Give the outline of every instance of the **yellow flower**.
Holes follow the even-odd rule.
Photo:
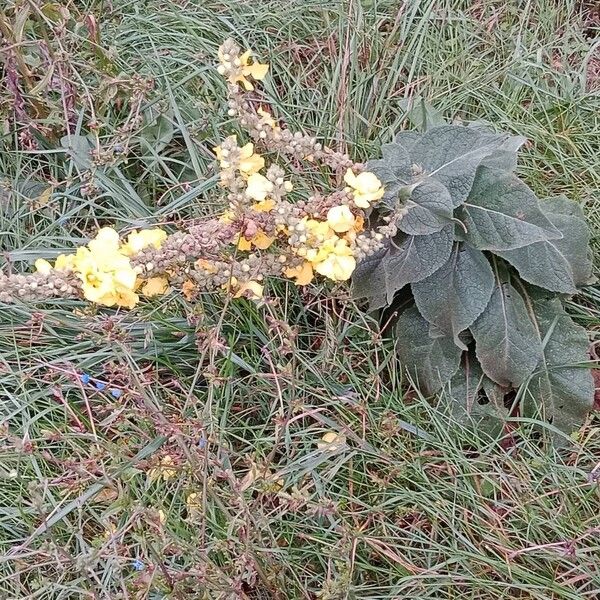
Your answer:
[[[221,146],[217,146],[213,149],[216,155],[217,161],[218,159],[222,163],[225,159],[225,154]]]
[[[216,266],[208,260],[204,259],[198,259],[195,263],[196,267],[207,272],[208,273],[213,274],[217,273],[218,270]]]
[[[136,272],[131,266],[129,258],[120,251],[118,234],[112,228],[101,228],[94,239],[90,241],[87,247],[80,247],[75,255],[59,257],[56,262],[62,267],[71,268],[82,282],[82,291],[85,298],[93,302],[107,306],[115,305],[133,308],[140,298],[135,294],[136,278]]]
[[[322,436],[321,441],[317,442],[317,446],[319,450],[328,450],[332,451],[341,449],[346,443],[346,439],[344,435],[332,431],[326,433]]]
[[[344,233],[354,228],[355,224],[355,218],[348,206],[344,205],[335,206],[330,209],[327,214],[327,224],[337,233]]]
[[[200,493],[196,492],[192,492],[186,496],[186,507],[188,512],[188,516],[192,517],[196,516],[200,514],[202,509],[202,498]]]
[[[118,252],[119,246],[119,235],[113,228],[107,227],[99,229],[94,239],[88,243],[88,248],[94,253],[102,254],[107,253]]]
[[[249,281],[247,282],[238,284],[236,283],[237,290],[233,297],[236,298],[244,297],[255,300],[261,299],[263,297],[263,293],[264,287],[256,281]],[[232,283],[233,286],[233,280]]]
[[[196,297],[197,291],[196,284],[190,280],[186,280],[182,285],[182,291],[183,295],[186,300],[191,301]]]
[[[139,300],[139,296],[134,292],[128,289],[118,289],[113,295],[108,296],[110,303],[114,298],[114,304],[123,307],[130,309],[133,309]],[[108,306],[112,305],[107,302],[103,301],[98,302]]]
[[[242,235],[240,235],[238,240],[237,245],[238,250],[246,252],[247,251],[251,251],[252,247],[252,241],[246,238]]]
[[[363,172],[356,176],[351,169],[348,169],[344,177],[345,181],[352,189],[355,205],[360,208],[368,208],[370,204],[382,198],[384,194],[384,190],[380,181],[375,174],[368,172]]]
[[[158,276],[150,278],[142,284],[141,292],[147,297],[151,297],[167,293],[169,288],[168,279],[163,276]]]
[[[314,277],[314,273],[313,268],[311,263],[305,260],[301,265],[294,267],[289,267],[284,270],[285,276],[291,278],[295,279],[295,284],[299,286],[303,286],[308,284],[312,281]]]
[[[34,264],[36,271],[41,274],[46,275],[50,274],[52,267],[51,263],[44,259],[37,259]]]
[[[250,63],[250,59],[252,51],[248,50],[241,55],[238,59],[234,59],[233,63],[225,57],[222,50],[219,48],[219,57],[221,64],[217,69],[220,74],[228,74],[228,81],[233,84],[241,83],[247,91],[251,91],[255,88],[247,78],[251,77],[256,80],[263,80],[268,71],[269,65],[256,62]]]
[[[254,147],[252,143],[249,143],[240,148],[240,162],[238,166],[241,174],[246,177],[255,174],[263,168],[265,164],[264,157],[254,153]]]
[[[220,222],[224,224],[229,224],[233,223],[235,217],[235,213],[230,210],[226,210],[223,214],[219,219]]]
[[[266,250],[268,248],[272,245],[276,238],[267,235],[263,232],[259,231],[252,240],[253,245],[258,249],[262,250]]]
[[[61,271],[66,270],[72,270],[74,266],[75,256],[74,254],[67,255],[61,253],[57,258],[55,262],[54,269]]]
[[[349,246],[346,241],[341,239],[336,242],[334,247],[328,250],[327,256],[321,261],[317,262],[314,266],[315,270],[320,274],[334,281],[345,281],[349,279],[356,267],[356,261]]]
[[[164,230],[157,228],[138,231],[136,229],[130,233],[127,238],[127,242],[121,246],[121,252],[127,256],[132,256],[139,253],[148,246],[152,246],[156,249],[160,248],[167,237],[167,234]]]
[[[252,206],[252,210],[259,212],[270,212],[275,206],[275,201],[271,199],[267,199],[257,203]]]
[[[273,191],[273,183],[264,176],[258,173],[254,173],[248,177],[246,192],[247,196],[258,202],[264,201],[269,193]]]
[[[268,111],[266,111],[259,107],[257,110],[258,115],[261,117],[261,122],[264,124],[269,126],[274,129],[278,129],[276,121]]]

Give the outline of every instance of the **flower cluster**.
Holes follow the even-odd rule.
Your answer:
[[[167,283],[165,278],[155,277],[142,282],[138,278],[138,270],[132,266],[130,258],[148,246],[152,246],[158,249],[167,236],[165,231],[158,229],[135,231],[129,234],[125,243],[120,242],[119,234],[112,228],[106,227],[99,230],[96,236],[86,246],[78,248],[75,254],[58,256],[54,264],[39,258],[35,263],[36,271],[42,275],[50,275],[53,270],[67,272],[75,276],[81,283],[81,290],[85,299],[106,306],[118,306],[133,308],[140,299],[136,291],[139,287],[145,295],[151,296],[166,291]]]
[[[197,223],[186,232],[167,233],[161,229],[133,231],[122,241],[114,228],[101,228],[92,240],[73,254],[59,256],[53,264],[45,260],[36,261],[36,272],[30,275],[0,275],[0,301],[44,299],[55,296],[80,296],[99,305],[133,308],[141,295],[152,296],[165,293],[172,287],[180,288],[186,299],[192,300],[203,291],[225,290],[233,296],[261,299],[266,276],[288,277],[298,285],[306,285],[319,275],[336,282],[349,280],[358,261],[381,243],[384,234],[364,229],[369,210],[385,194],[381,182],[347,155],[324,146],[313,137],[289,130],[256,98],[255,84],[267,75],[269,66],[252,60],[251,50],[243,51],[230,39],[220,47],[218,71],[227,81],[229,114],[237,119],[254,141],[241,144],[235,135],[227,137],[214,150],[220,169],[220,183],[228,208],[222,216]],[[317,190],[310,195],[296,191],[281,165],[265,160],[270,155],[297,162],[323,163],[347,184],[343,189],[327,194]]]

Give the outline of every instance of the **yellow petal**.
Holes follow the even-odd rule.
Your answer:
[[[119,235],[113,228],[105,227],[99,230],[96,235],[95,238],[88,243],[88,248],[93,252],[100,254],[107,252],[114,252],[118,251],[119,243]]]
[[[131,290],[125,290],[117,292],[116,297],[116,304],[119,306],[124,307],[129,309],[133,309],[139,301],[139,297],[136,293]]]
[[[264,176],[258,173],[254,173],[248,178],[246,192],[249,197],[256,201],[262,201],[266,199],[268,193],[270,193],[273,189],[273,183]]]
[[[257,110],[257,112],[261,118],[262,123],[268,125],[273,128],[275,128],[277,124],[275,120],[269,112],[259,107]]]
[[[237,291],[234,295],[234,298],[238,298],[243,296],[252,299],[262,299],[264,287],[256,281],[250,281],[240,285]]]
[[[252,242],[256,248],[263,250],[267,249],[274,242],[275,238],[267,236],[264,232],[260,231],[253,237]]]
[[[220,222],[226,224],[230,224],[234,221],[235,214],[233,211],[229,210],[223,213],[223,214],[219,219]]]
[[[134,289],[137,277],[136,272],[131,268],[123,268],[125,269],[120,269],[114,272],[113,276],[115,285],[116,285],[132,290]]]
[[[263,80],[267,73],[269,68],[269,64],[263,64],[256,62],[251,65],[247,66],[243,68],[243,75],[249,75],[256,80]]]
[[[156,276],[148,279],[143,285],[141,291],[145,296],[150,297],[165,294],[168,290],[169,286],[167,277],[162,276]]]
[[[207,272],[212,274],[217,273],[218,270],[216,266],[207,259],[198,259],[195,263],[197,269],[203,270]]]
[[[253,155],[254,151],[254,147],[253,143],[250,142],[240,148],[240,158],[243,159],[247,159],[251,157]]]
[[[146,247],[151,246],[159,250],[163,243],[168,237],[167,232],[159,228],[153,228],[139,231],[135,230],[128,235],[126,244],[124,244],[121,250],[127,256],[138,253]]]
[[[344,205],[335,206],[330,209],[327,214],[327,223],[335,232],[340,233],[346,232],[354,228],[355,218],[348,206]]]
[[[370,207],[370,202],[368,199],[361,195],[357,192],[355,192],[353,196],[354,198],[354,202],[355,206],[359,208],[366,209]]]
[[[267,199],[257,203],[252,206],[252,210],[259,212],[270,212],[275,206],[275,201],[271,199]]]
[[[54,267],[57,270],[61,270],[72,269],[74,265],[75,257],[73,254],[69,255],[62,254],[57,257]]]
[[[323,261],[316,264],[315,269],[318,273],[334,281],[345,281],[350,278],[356,266],[356,259],[352,256],[339,256],[335,254],[332,254]]]
[[[356,177],[352,170],[349,167],[346,172],[344,176],[344,180],[350,187],[355,188],[356,188]]]
[[[95,285],[84,281],[82,284],[82,291],[85,299],[95,303],[100,303],[109,306],[116,304],[116,299],[110,288]]]
[[[190,280],[186,280],[182,285],[182,291],[183,295],[186,300],[191,301],[196,297],[197,290],[196,286],[194,282]]]
[[[264,167],[265,163],[264,158],[256,154],[251,155],[251,156],[240,161],[239,165],[239,169],[242,175],[249,176],[260,171]]]
[[[354,187],[364,194],[377,192],[382,186],[381,182],[374,173],[365,171],[359,174],[355,179],[356,184]]]
[[[317,442],[317,446],[319,450],[337,450],[342,448],[346,444],[346,439],[344,435],[331,431],[326,433],[322,436],[321,441]]]
[[[295,267],[290,267],[284,270],[284,273],[287,277],[295,279],[295,284],[299,286],[307,285],[312,281],[314,277],[314,273],[313,268],[310,262],[306,261],[300,265]]]
[[[247,49],[240,57],[240,61],[243,66],[247,66],[249,62],[249,60],[252,54],[252,50],[251,49]]]
[[[48,275],[52,271],[52,267],[51,263],[44,259],[37,259],[34,265],[37,272],[43,275]]]
[[[242,75],[238,75],[240,76],[234,76],[233,79],[232,83],[241,83],[243,87],[244,87],[246,91],[253,91],[254,87],[251,82]]]
[[[241,235],[240,236],[237,246],[238,250],[243,251],[250,251],[252,248],[252,242],[244,237],[245,236]]]

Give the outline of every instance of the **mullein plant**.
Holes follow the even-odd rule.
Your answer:
[[[53,264],[41,259],[35,262],[36,272],[22,275],[0,275],[0,302],[45,300],[54,297],[82,297],[101,306],[133,308],[143,296],[156,296],[176,287],[191,301],[201,292],[221,290],[235,297],[262,298],[265,276],[287,277],[299,285],[307,285],[317,276],[337,282],[349,280],[361,257],[381,246],[386,231],[365,231],[366,211],[383,197],[384,190],[378,178],[348,156],[324,146],[311,137],[282,128],[272,115],[249,99],[248,94],[268,73],[268,65],[252,60],[250,50],[243,53],[234,40],[228,40],[220,47],[218,72],[227,80],[229,115],[236,117],[255,142],[240,143],[236,136],[227,137],[214,151],[220,166],[220,184],[225,192],[228,208],[220,218],[207,220],[184,231],[170,234],[158,228],[132,232],[122,239],[112,227],[102,227],[86,246],[78,248],[71,254],[60,255]],[[321,163],[344,175],[345,188],[329,195],[316,192],[305,201],[292,202],[286,198],[294,187],[282,167],[274,163],[268,165],[256,148],[259,144],[266,151],[313,163]]]
[[[440,125],[419,132],[403,131],[382,147],[382,157],[362,164],[302,133],[291,131],[260,103],[254,87],[268,74],[268,65],[258,62],[231,39],[220,46],[218,71],[227,81],[228,111],[253,140],[242,142],[233,135],[214,149],[228,209],[218,218],[207,219],[184,231],[169,234],[157,228],[131,232],[123,238],[111,227],[102,227],[87,245],[57,258],[54,264],[38,259],[34,274],[0,275],[0,302],[37,301],[58,297],[82,297],[101,306],[134,308],[142,296],[157,296],[177,287],[188,301],[209,290],[260,301],[266,277],[286,278],[303,287],[317,278],[343,283],[351,278],[353,297],[367,300],[371,309],[398,315],[393,332],[402,366],[426,393],[435,394],[445,388],[452,416],[500,432],[508,415],[551,420],[555,431],[572,432],[583,422],[592,404],[594,387],[590,369],[582,368],[588,357],[588,334],[565,313],[563,301],[592,280],[588,230],[580,205],[562,196],[540,201],[515,174],[517,151],[525,138],[495,133],[480,123]],[[317,189],[305,200],[289,200],[294,184],[282,166],[266,162],[265,156],[287,157],[289,162],[326,166],[345,186],[329,194]]]

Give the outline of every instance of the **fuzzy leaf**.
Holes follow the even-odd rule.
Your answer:
[[[67,155],[72,159],[74,164],[80,169],[88,169],[92,167],[91,150],[92,146],[90,141],[87,137],[79,135],[68,135],[61,138],[60,142],[62,147],[66,150]]]
[[[403,312],[398,319],[396,331],[396,347],[402,366],[415,378],[418,385],[426,394],[432,394],[440,390],[443,385],[449,381],[459,368],[462,351],[456,346],[450,337],[431,339],[428,334],[429,325],[414,306]]]
[[[575,286],[590,284],[592,277],[592,270],[593,266],[589,249],[590,231],[583,210],[579,204],[563,195],[545,199],[541,204],[541,208],[546,212],[553,223],[563,234],[563,238],[553,241],[557,248],[570,264],[573,275]]]
[[[437,180],[447,188],[452,198],[453,208],[463,203],[471,190],[476,174],[477,169],[483,160],[500,150],[512,150],[515,144],[513,138],[507,134],[495,134],[484,132],[479,128],[473,128],[456,125],[446,125],[428,130],[411,148],[411,160],[422,168],[426,177]]]
[[[406,206],[406,213],[397,223],[399,229],[403,232],[410,235],[426,235],[440,231],[444,227],[451,221],[453,212],[452,199],[446,188],[440,183],[432,179],[424,181],[415,187]]]
[[[476,354],[486,375],[495,382],[504,387],[518,387],[532,374],[542,355],[541,345],[523,299],[519,293],[508,283],[501,283],[495,287],[490,300],[485,310],[470,328],[476,343]]]
[[[503,424],[508,415],[503,400],[506,391],[485,376],[475,356],[470,353],[465,355],[459,370],[450,381],[448,392],[449,406],[452,417],[458,422],[469,425],[475,429],[487,431],[491,435],[495,437],[502,432]],[[444,403],[446,399],[442,397],[440,404]]]
[[[387,247],[367,257],[358,264],[352,275],[351,288],[351,293],[354,298],[369,298],[381,295],[385,288],[385,271],[383,265],[383,258],[387,255],[388,249]]]
[[[406,112],[405,116],[413,127],[419,131],[424,132],[434,127],[445,125],[446,123],[443,115],[421,97],[415,98],[406,98],[400,101],[398,106]]]
[[[396,143],[401,145],[409,152],[415,144],[419,141],[422,136],[419,132],[407,130],[405,131],[401,131],[396,134],[394,140]]]
[[[578,216],[572,205],[580,209],[576,203],[563,197],[558,197],[543,201],[541,205],[552,224],[561,232],[563,237],[559,239],[536,242],[525,247],[495,252],[514,266],[525,281],[554,292],[572,294],[576,292],[576,285],[587,283],[591,276],[591,262],[588,255],[589,230],[582,216]]]
[[[373,172],[380,180],[384,187],[384,195],[380,202],[392,209],[398,202],[398,197],[400,190],[411,182],[412,178],[412,164],[408,152],[402,145],[395,143],[390,143],[382,145],[382,152],[383,158],[368,161],[367,166],[367,170]]]
[[[479,316],[487,306],[494,288],[494,275],[487,259],[482,252],[466,245],[456,244],[447,262],[433,274],[421,281],[411,285],[416,304],[422,316],[446,335],[453,337],[458,347],[467,348],[459,338],[459,334],[470,326]]]
[[[407,284],[419,281],[430,275],[445,263],[451,253],[453,240],[453,226],[448,226],[439,232],[424,236],[405,236],[396,238],[396,246],[392,245],[388,253],[383,260],[383,264],[385,275],[385,287],[388,299],[388,304],[392,300],[395,293]]]
[[[543,346],[543,355],[529,382],[523,405],[524,415],[533,416],[541,403],[546,419],[551,419],[554,426],[568,433],[580,426],[593,406],[594,392],[594,382],[591,370],[577,366],[589,360],[589,341],[585,329],[575,324],[565,311],[559,299],[539,297],[533,300],[533,310],[539,330],[540,342]]]
[[[173,111],[170,109],[164,114],[152,115],[149,110],[147,115],[148,125],[142,131],[140,135],[153,149],[156,154],[160,154],[168,145],[173,139],[175,132]]]
[[[563,236],[560,232],[541,211],[538,200],[533,192],[513,174],[495,168],[481,167],[478,171],[471,193],[459,211],[459,217],[465,225],[465,232],[459,234],[473,246],[481,250],[501,251],[522,247],[538,241],[558,239]]]

